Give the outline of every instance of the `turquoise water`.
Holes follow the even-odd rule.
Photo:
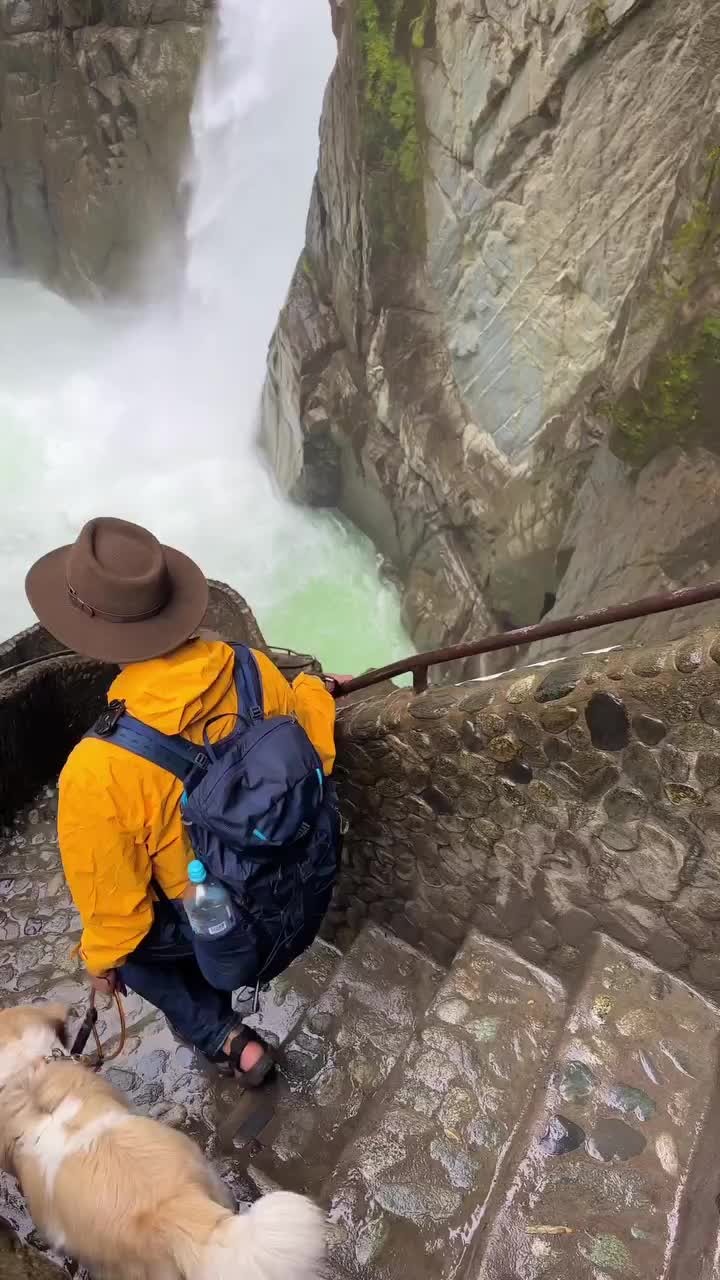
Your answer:
[[[50,548],[72,540],[84,520],[95,514],[119,515],[151,526],[161,539],[192,554],[208,575],[228,582],[249,599],[270,644],[316,653],[327,669],[350,674],[396,659],[412,649],[401,624],[397,593],[379,578],[375,551],[369,541],[328,513],[310,512],[282,499],[248,435],[246,416],[197,349],[194,361],[178,361],[178,350],[186,340],[175,314],[171,326],[162,308],[133,317],[82,311],[36,285],[0,280],[0,429],[2,437],[0,564],[0,638],[5,638],[33,621],[22,587],[28,565]]]
[[[328,525],[332,535],[332,567],[325,563],[308,566],[301,582],[292,571],[281,570],[278,584],[279,602],[260,611],[259,619],[270,643],[275,644],[279,635],[283,646],[308,651],[323,657],[326,668],[340,674],[352,674],[383,665],[415,651],[399,620],[399,602],[396,591],[378,580],[376,553],[368,541],[335,519]]]

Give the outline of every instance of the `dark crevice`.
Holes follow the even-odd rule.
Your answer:
[[[7,241],[11,259],[11,266],[17,266],[19,262],[19,247],[12,192],[4,172],[0,172],[0,181],[5,194],[6,220]]]
[[[319,381],[336,353],[345,350],[345,343],[341,340],[330,342],[319,351],[304,361],[300,370],[301,392],[299,411],[301,418],[305,412],[308,402],[316,391]]]

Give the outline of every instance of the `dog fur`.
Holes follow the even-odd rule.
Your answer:
[[[132,1112],[123,1096],[99,1076],[67,1057],[49,1058],[64,1045],[66,1010],[56,1004],[0,1011],[0,1167],[17,1177],[36,1226],[54,1247],[77,1260],[104,1280],[317,1280],[324,1250],[323,1213],[305,1197],[279,1191],[259,1200],[247,1213],[237,1216],[229,1192],[194,1143],[184,1135]]]

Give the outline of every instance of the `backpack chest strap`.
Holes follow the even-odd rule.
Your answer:
[[[123,712],[109,730],[94,728],[84,736],[112,743],[166,770],[185,783],[194,769],[206,770],[209,762],[206,753],[200,748],[179,735],[172,736],[166,735]]]
[[[179,735],[166,735],[127,713],[121,701],[110,705],[85,737],[108,741],[168,771],[185,784],[196,769],[203,773],[209,768],[212,751],[206,736],[207,752]],[[240,644],[231,646],[235,654],[234,677],[238,701],[238,718],[251,723],[263,719],[263,686],[257,662],[249,648]],[[205,735],[209,726],[212,720],[205,727]],[[215,719],[226,718],[222,714]]]

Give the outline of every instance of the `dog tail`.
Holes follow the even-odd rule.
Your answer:
[[[206,1202],[208,1213],[192,1214],[182,1222],[176,1219],[171,1248],[177,1264],[187,1280],[318,1280],[324,1253],[325,1239],[325,1224],[323,1212],[306,1197],[286,1192],[275,1192],[258,1200],[248,1212],[238,1215],[224,1211],[216,1205]]]

